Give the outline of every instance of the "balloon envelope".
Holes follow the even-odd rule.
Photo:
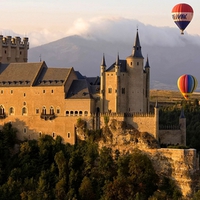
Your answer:
[[[183,75],[178,78],[177,85],[180,91],[186,100],[190,99],[189,98],[189,96],[191,96],[193,92],[196,88],[198,83],[195,77],[191,75],[185,74]]]
[[[184,3],[180,3],[180,4],[175,5],[172,10],[172,17],[174,21],[181,31],[181,34],[183,34],[183,32],[190,22],[192,20],[193,16],[193,8],[189,5]]]

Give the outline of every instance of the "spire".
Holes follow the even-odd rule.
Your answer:
[[[106,66],[104,53],[103,56],[101,66]]]
[[[116,61],[116,65],[119,65],[119,53],[118,53]]]
[[[147,60],[146,61],[145,68],[150,68],[148,56],[147,54]]]
[[[141,49],[140,42],[139,38],[138,29],[137,30],[135,41],[132,52],[132,56],[138,58],[143,58]]]

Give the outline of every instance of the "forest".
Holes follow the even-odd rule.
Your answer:
[[[120,155],[119,151],[112,152],[112,149],[106,147],[99,149],[98,144],[94,140],[95,137],[90,137],[85,141],[78,141],[76,145],[64,144],[60,136],[54,138],[49,135],[43,135],[37,140],[32,140],[18,141],[16,137],[17,130],[13,128],[11,123],[6,123],[0,133],[0,200],[81,200],[148,200],[165,200],[169,199],[176,200],[180,200],[182,195],[173,180],[163,177],[157,175],[149,158],[138,149],[131,153]],[[196,148],[199,152],[200,148],[200,108],[198,103],[182,102],[181,107],[178,105],[160,108],[160,124],[177,124],[181,109],[184,109],[185,114],[187,121],[187,148]],[[194,194],[193,200],[200,199],[200,191]],[[95,135],[95,132],[90,133]]]

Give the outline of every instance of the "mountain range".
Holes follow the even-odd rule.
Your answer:
[[[45,61],[48,67],[72,67],[83,75],[90,77],[99,76],[100,72],[100,66],[103,54],[104,54],[107,68],[115,62],[118,54],[120,59],[124,60],[131,54],[135,38],[135,34],[132,34],[132,40],[128,37],[127,41],[121,40],[110,40],[88,35],[87,36],[73,35],[36,47],[30,48],[29,53],[29,62],[37,62],[41,60]],[[148,56],[150,67],[151,89],[179,90],[176,85],[178,77],[184,74],[190,74],[195,76],[200,85],[200,43],[200,36],[184,35],[178,35],[176,40],[163,44],[163,43],[167,36],[163,37],[164,36],[154,35],[158,38],[152,38],[153,34],[145,33],[142,31],[140,42],[145,63]],[[200,86],[198,86],[196,91],[200,91]],[[165,30],[171,30],[169,28]],[[140,30],[139,35],[140,37]]]

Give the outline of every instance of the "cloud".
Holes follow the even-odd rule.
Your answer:
[[[132,42],[135,37],[136,31],[138,28],[139,33],[142,43],[141,45],[147,45],[170,46],[170,47],[177,46],[185,46],[187,43],[200,45],[200,35],[190,35],[185,32],[185,34],[181,36],[179,29],[176,27],[172,28],[168,27],[158,27],[147,24],[141,23],[140,21],[133,19],[121,18],[111,18],[99,17],[88,20],[84,20],[80,18],[75,21],[72,26],[68,29],[63,28],[63,30],[50,30],[46,29],[30,31],[26,36],[29,37],[30,47],[40,46],[40,45],[48,43],[71,35],[79,35],[83,36],[88,39],[102,39],[113,43],[118,42],[124,43],[126,44]],[[7,35],[24,37],[24,34],[17,34],[10,30],[1,30],[2,34]]]

